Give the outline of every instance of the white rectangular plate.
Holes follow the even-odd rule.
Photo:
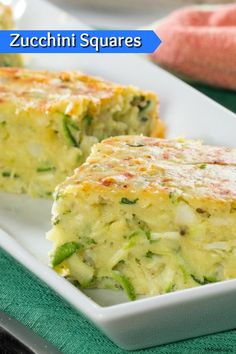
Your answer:
[[[85,315],[112,340],[121,347],[127,349],[137,349],[229,329],[236,327],[236,308],[235,304],[236,290],[236,280],[228,281],[150,298],[145,298],[129,303],[123,293],[106,290],[89,290],[83,293],[49,268],[47,255],[50,245],[45,239],[45,232],[50,229],[50,214],[51,202],[43,200],[33,200],[25,196],[17,196],[4,193],[0,193],[0,246],[45,282],[79,311]],[[184,135],[189,138],[199,138],[209,143],[231,146],[235,146],[236,116],[178,79],[143,58],[133,55],[51,55],[31,55],[28,65],[33,68],[64,69],[77,69],[125,84],[131,84],[155,91],[159,96],[161,104],[160,109],[160,115],[167,125],[169,137]],[[64,12],[45,2],[37,0],[17,0],[13,2],[18,18],[18,27],[22,29],[33,29],[38,28],[53,29],[85,29],[85,26],[76,20],[67,16]]]

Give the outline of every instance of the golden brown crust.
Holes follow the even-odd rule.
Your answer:
[[[119,88],[112,84],[95,78],[86,76],[78,72],[59,72],[37,71],[15,68],[0,68],[0,95],[1,101],[8,100],[12,97],[15,100],[22,100],[26,103],[29,99],[38,106],[44,109],[45,104],[50,102],[55,103],[59,100],[61,101],[70,98],[72,101],[74,98],[82,100],[88,97],[92,100],[100,100],[112,96]]]
[[[133,86],[123,86],[114,84],[104,80],[83,74],[77,71],[71,72],[63,72],[35,71],[18,68],[0,68],[0,98],[1,102],[11,99],[23,101],[23,104],[30,101],[45,110],[45,105],[51,103],[51,105],[56,104],[58,101],[69,100],[67,99],[79,101],[89,100],[95,103],[101,101],[105,103],[115,95],[122,93],[123,91],[134,90]],[[145,91],[143,94],[150,94],[155,98],[154,94]],[[134,89],[138,92],[142,93],[142,90]]]
[[[66,186],[75,190],[81,188],[88,191],[96,189],[102,191],[111,191],[114,193],[139,193],[144,195],[150,193],[167,195],[174,193],[187,199],[204,199],[210,201],[221,203],[227,201],[236,202],[236,149],[203,145],[198,141],[168,140],[151,138],[139,136],[121,136],[107,139],[94,147],[92,153],[85,164],[76,170],[75,175],[67,180],[61,188]]]

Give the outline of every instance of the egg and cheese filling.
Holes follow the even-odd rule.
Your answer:
[[[219,147],[204,146],[200,142],[176,140],[163,140],[138,136],[128,137],[124,136],[105,140],[93,147],[91,155],[83,165],[75,171],[74,175],[57,188],[53,209],[53,227],[47,236],[55,244],[51,256],[51,264],[57,271],[80,287],[124,289],[131,300],[138,295],[154,295],[206,284],[236,277],[236,150]]]
[[[76,72],[57,72],[35,71],[11,68],[0,68],[0,189],[10,192],[21,193],[28,193],[37,197],[46,197],[51,195],[56,185],[72,174],[74,169],[84,161],[90,152],[92,145],[107,137],[122,134],[141,134],[157,136],[163,136],[163,126],[157,116],[157,99],[155,94],[129,86],[120,86]]]
[[[14,28],[13,14],[12,13],[11,7],[6,5],[2,3],[0,3],[0,30],[9,30]],[[10,67],[8,66],[15,67],[21,67],[23,66],[23,62],[21,54],[0,54],[0,67],[3,66]]]

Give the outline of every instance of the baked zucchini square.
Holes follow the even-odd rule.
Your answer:
[[[126,134],[141,134],[153,136],[163,136],[163,125],[157,117],[157,98],[154,93],[141,90],[135,87],[118,85],[76,72],[58,72],[36,71],[12,68],[0,68],[0,189],[11,192],[20,193],[25,192],[37,197],[45,197],[51,195],[56,185],[72,174],[74,169],[84,162],[90,151],[92,145],[107,137]]]
[[[157,139],[139,136],[121,136],[107,139],[93,147],[91,154],[85,163],[76,170],[74,175],[68,179],[57,188],[53,209],[53,227],[48,236],[54,245],[51,257],[51,263],[55,270],[81,287],[110,288],[123,288],[131,299],[135,299],[136,295],[154,295],[206,284],[236,277],[236,150],[222,147],[207,146],[198,141]]]
[[[14,28],[14,24],[12,11],[10,7],[2,3],[0,3],[0,30],[9,30]],[[0,68],[1,66],[14,67],[21,67],[23,66],[23,62],[22,57],[20,54],[0,54]]]

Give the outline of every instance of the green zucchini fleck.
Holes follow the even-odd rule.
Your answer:
[[[52,192],[50,191],[46,192],[45,193],[46,198],[47,197],[51,197],[52,196]]]
[[[148,250],[145,255],[145,257],[150,258],[154,257],[152,256],[157,256],[157,254],[152,252],[153,251]]]
[[[197,207],[196,212],[203,215],[204,216],[208,217],[208,219],[211,215],[209,212],[201,208],[198,208]]]
[[[133,200],[131,200],[125,197],[123,197],[122,199],[121,197],[120,204],[128,204],[129,205],[136,204],[136,202],[140,199],[137,198]]]
[[[90,115],[87,115],[83,118],[87,125],[87,126],[91,126],[93,119],[94,118]]]
[[[80,129],[78,125],[74,122],[72,120],[70,116],[66,115],[64,115],[63,120],[63,131],[67,141],[68,141],[69,144],[75,147],[79,147],[79,144],[74,136],[72,132],[73,128],[75,131],[79,131]]]
[[[134,214],[133,213],[133,218],[135,222],[138,226],[140,230],[144,233],[148,240],[151,242],[151,232],[149,227],[146,222],[140,219]]]
[[[55,191],[54,191],[53,195],[53,199],[56,201],[60,199],[62,196],[62,195],[61,191],[57,190]]]
[[[35,170],[38,172],[47,172],[54,171],[56,168],[53,166],[41,166],[43,167],[39,167]]]
[[[120,272],[118,271],[113,271],[112,274],[113,279],[121,286],[127,295],[129,299],[133,301],[134,300],[136,299],[136,295],[133,286],[128,278]]]
[[[51,263],[52,267],[54,267],[58,265],[71,256],[78,250],[82,247],[81,246],[79,243],[75,242],[68,242],[58,247],[57,248],[54,253],[51,259]]]
[[[174,291],[175,289],[175,284],[174,283],[170,283],[165,290],[165,293],[169,293]]]
[[[135,96],[131,102],[131,105],[134,106],[138,107],[139,111],[142,112],[148,109],[151,105],[151,101],[146,99],[145,96],[141,95],[142,96]]]
[[[60,219],[57,217],[56,217],[53,222],[53,224],[54,226],[59,224],[60,223]]]
[[[2,177],[9,177],[18,178],[21,176],[17,175],[19,174],[13,173],[10,171],[3,171],[2,173]]]
[[[87,246],[92,245],[96,245],[97,243],[93,238],[89,237],[83,237],[81,241],[82,241],[83,244]]]
[[[122,259],[115,265],[117,266],[123,264],[125,264],[125,260],[123,259]]]
[[[199,166],[200,169],[205,169],[207,166],[207,164],[202,164],[200,165]]]
[[[140,118],[141,122],[147,122],[148,121],[148,117],[145,116]]]
[[[130,239],[134,237],[139,235],[139,232],[137,231],[135,231],[131,233],[128,237],[128,239]],[[125,238],[127,238],[126,236]]]
[[[5,177],[10,177],[11,176],[11,172],[9,171],[4,171],[3,173],[2,171],[2,176]]]
[[[170,191],[169,194],[169,198],[174,205],[178,200],[179,198],[179,194],[175,191]]]
[[[205,276],[203,278],[203,280],[202,280],[198,278],[193,274],[191,274],[192,279],[197,283],[201,285],[205,285],[210,283],[214,283],[218,281],[215,277]]]
[[[139,107],[140,112],[146,111],[151,105],[151,101],[150,100],[146,100],[146,103],[140,106]]]

